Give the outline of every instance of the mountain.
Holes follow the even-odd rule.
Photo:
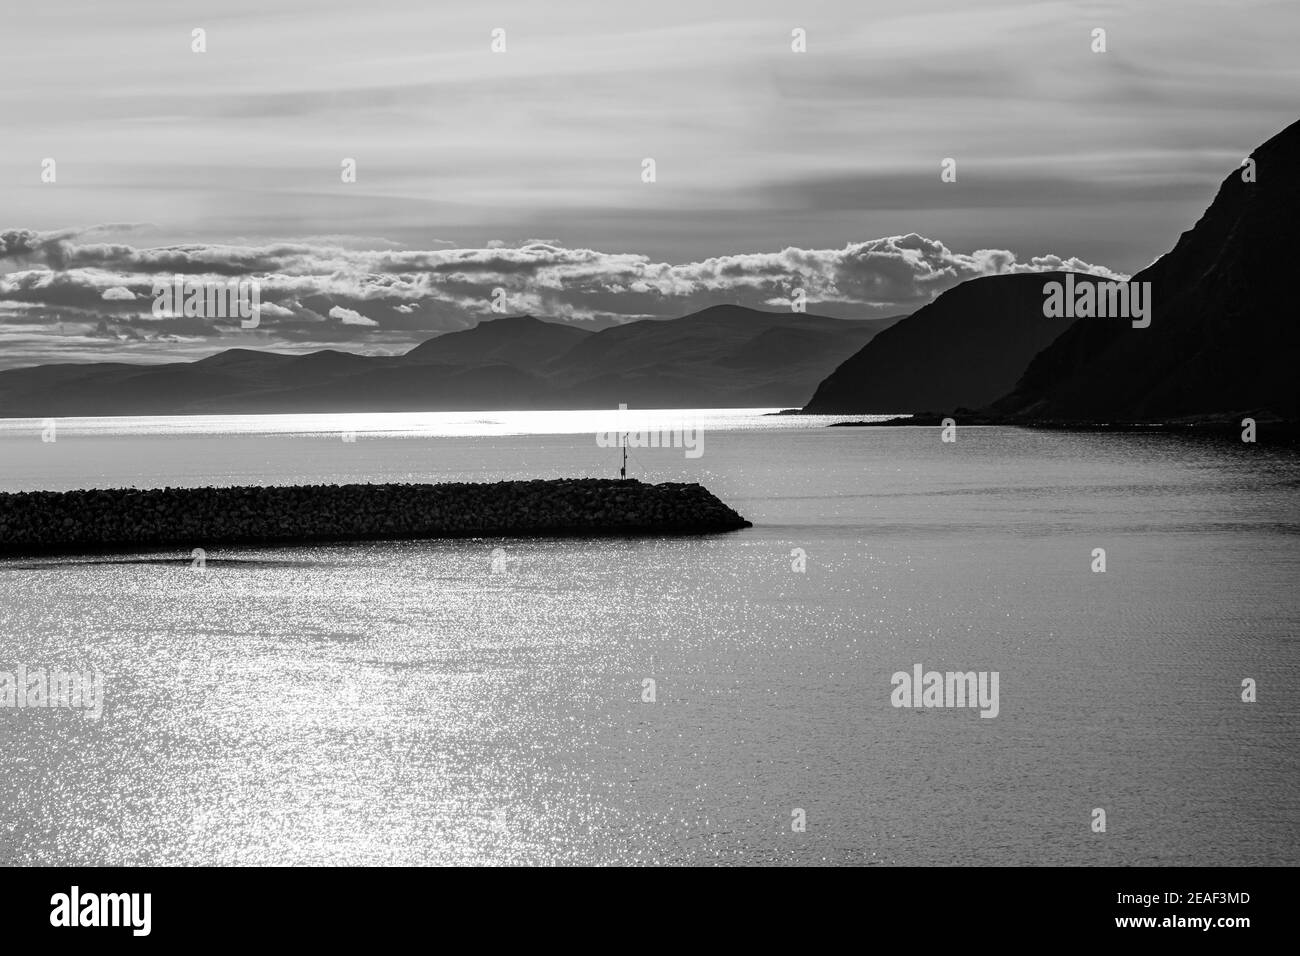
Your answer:
[[[1074,319],[1043,316],[1044,283],[1063,280],[1064,273],[1024,273],[969,280],[945,292],[931,303],[876,336],[820,384],[804,410],[810,413],[901,413],[983,407],[1009,392],[1034,356],[1049,345],[1073,323]],[[1075,276],[1079,283],[1091,281],[1091,276]]]
[[[571,350],[583,340],[593,336],[592,332],[574,326],[542,321],[527,315],[484,321],[469,329],[442,334],[425,342],[406,353],[403,360],[408,363],[459,365],[505,364],[526,370],[556,358]]]
[[[399,356],[364,356],[332,349],[297,355],[233,348],[194,362],[147,365],[112,363],[50,365],[0,372],[0,417],[52,417],[118,415],[528,409],[599,407],[787,406],[799,402],[835,365],[897,319],[859,321],[722,306],[673,320],[643,320],[597,332],[527,316],[505,317],[436,337]]]
[[[1295,279],[1288,263],[1300,258],[1300,124],[1296,122],[1253,151],[1255,182],[1246,182],[1241,169],[1224,179],[1212,204],[1191,230],[1184,232],[1172,250],[1133,277],[1133,282],[1151,282],[1152,316],[1150,327],[1136,330],[1123,321],[1081,319],[1031,362],[1012,393],[996,403],[994,411],[1035,419],[1142,421],[1234,416],[1249,413],[1300,421],[1300,391],[1296,375],[1300,346]]]
[[[320,413],[407,411],[466,411],[510,408],[520,410],[553,408],[550,386],[536,376],[506,364],[474,366],[438,366],[404,365],[378,359],[373,366],[346,378],[316,382],[289,388],[251,391],[224,397],[218,406],[210,402],[197,404],[186,412],[199,414]],[[501,403],[504,395],[510,404]]]
[[[1169,251],[1129,281],[1149,284],[1150,324],[1139,329],[1128,317],[1053,319],[1044,318],[1044,282],[1062,281],[1063,274],[1025,274],[988,277],[963,283],[872,340],[817,387],[806,412],[945,412],[970,407],[987,420],[1092,423],[1132,423],[1233,418],[1245,414],[1300,421],[1300,395],[1295,371],[1300,355],[1295,283],[1286,263],[1300,257],[1300,183],[1293,172],[1300,164],[1300,125],[1297,121],[1254,151],[1254,182],[1240,168],[1226,177],[1205,214]],[[1076,274],[1070,279],[1078,286],[1104,281]]]
[[[550,365],[546,372],[566,391],[571,407],[603,407],[621,402],[645,408],[671,397],[670,407],[752,407],[796,404],[841,360],[900,319],[848,320],[787,312],[764,312],[733,305],[720,305],[674,320],[646,320],[606,329],[589,337]]]

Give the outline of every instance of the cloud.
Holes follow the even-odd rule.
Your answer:
[[[7,66],[18,75],[38,75],[55,47],[67,53],[37,98],[19,83],[0,87],[5,136],[0,181],[12,184],[3,208],[21,224],[136,217],[162,220],[168,241],[195,235],[263,248],[290,230],[310,246],[342,245],[355,251],[441,248],[430,227],[476,246],[515,236],[560,235],[581,246],[648,253],[657,261],[700,260],[721,251],[820,246],[917,230],[965,251],[984,245],[1039,252],[1068,235],[1071,253],[1136,269],[1195,221],[1224,173],[1247,151],[1295,117],[1297,4],[1276,0],[1147,0],[1143,4],[942,1],[878,5],[867,18],[851,0],[799,5],[798,25],[808,30],[808,54],[791,53],[789,4],[660,2],[654,16],[628,15],[588,2],[541,14],[526,0],[502,0],[492,8],[510,28],[510,54],[487,56],[482,13],[471,5],[443,5],[436,18],[414,0],[371,5],[362,19],[344,0],[322,0],[307,18],[260,16],[249,4],[231,4],[228,27],[240,42],[220,44],[220,75],[147,54],[167,27],[145,2],[114,4],[113,13],[64,20],[43,15],[38,4],[16,4],[5,22]],[[61,185],[36,187],[33,161],[53,150],[58,142]],[[360,183],[340,189],[338,160],[360,150]],[[1098,21],[1110,29],[1110,52],[1092,54],[1089,33]],[[657,185],[639,183],[639,162],[651,152],[659,163]],[[957,158],[958,182],[940,185],[938,162]]]
[[[37,261],[47,264],[54,268],[66,267],[66,254],[71,239],[90,236],[138,232],[152,227],[150,223],[103,223],[94,225],[54,231],[40,232],[29,229],[11,229],[0,232],[0,260]]]
[[[378,327],[378,323],[354,310],[334,305],[328,312],[329,316],[340,320],[346,325]]]
[[[1025,258],[1010,250],[991,248],[962,252],[918,233],[882,237],[831,248],[788,247],[775,251],[735,253],[673,264],[642,254],[563,246],[550,239],[479,248],[356,248],[345,242],[280,241],[266,245],[190,244],[143,248],[120,242],[96,242],[104,227],[48,233],[19,228],[0,233],[0,253],[11,265],[0,273],[0,328],[20,322],[54,337],[57,323],[77,324],[91,341],[142,342],[157,350],[167,343],[176,355],[217,344],[302,348],[344,344],[362,351],[402,351],[439,332],[465,328],[494,314],[493,299],[504,294],[507,313],[530,313],[595,329],[647,317],[675,317],[727,301],[769,310],[787,308],[795,289],[802,289],[810,312],[864,318],[911,312],[962,280],[996,274],[1061,269],[1107,276],[1121,275],[1074,256],[1046,253]],[[223,284],[234,277],[258,282],[262,322],[254,335],[229,318],[200,316],[166,324],[151,312],[154,282],[170,283],[177,276]],[[48,350],[15,345],[0,361],[4,365],[30,364],[38,352],[47,362]]]

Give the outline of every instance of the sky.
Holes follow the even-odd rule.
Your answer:
[[[1198,219],[1222,179],[1257,145],[1298,118],[1300,3],[1252,1],[1077,3],[964,0],[777,2],[770,0],[431,3],[427,0],[204,2],[185,0],[44,1],[0,10],[0,55],[10,79],[0,89],[0,367],[108,359],[147,362],[187,360],[236,345],[298,351],[327,346],[389,353],[490,316],[493,290],[504,289],[508,310],[599,327],[636,318],[677,316],[720,301],[788,309],[792,288],[804,288],[810,311],[850,318],[909,313],[959,281],[998,272],[1058,268],[1127,276],[1148,264]],[[210,318],[154,317],[152,282],[174,275],[256,278],[265,307],[257,330]],[[192,50],[195,28],[205,31],[205,53]],[[955,181],[940,178],[945,159],[955,160]],[[355,182],[342,181],[347,159],[356,162]],[[504,51],[493,52],[493,30],[504,30]],[[1105,52],[1094,52],[1096,28],[1105,29]]]

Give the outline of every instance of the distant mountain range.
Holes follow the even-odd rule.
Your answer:
[[[785,407],[801,402],[837,364],[901,318],[850,320],[787,312],[772,313],[725,304],[673,320],[643,320],[594,332],[525,315],[485,321],[470,329],[436,336],[400,356],[367,356],[332,350],[296,355],[234,348],[195,362],[154,365],[107,363],[46,365],[0,372],[0,417],[21,417],[517,409],[614,407],[622,402],[634,407]]]
[[[1045,283],[1062,280],[1063,274],[1018,274],[977,279],[959,285],[868,343],[819,385],[805,411],[838,413],[939,412],[973,409],[985,420],[1083,422],[1144,422],[1226,418],[1247,414],[1300,422],[1300,395],[1295,368],[1300,357],[1300,307],[1289,263],[1300,254],[1300,121],[1253,151],[1254,170],[1238,169],[1226,177],[1208,210],[1168,253],[1131,278],[1133,283],[1150,282],[1152,318],[1148,328],[1134,328],[1129,318],[1046,318],[1043,310]],[[1072,281],[1081,286],[1105,280],[1076,275]]]
[[[1252,152],[1252,167],[1229,174],[1205,214],[1168,252],[1129,281],[1150,286],[1151,324],[1136,328],[1129,317],[1048,317],[1043,307],[1048,284],[1069,282],[1081,289],[1107,280],[1063,273],[1017,273],[960,283],[910,316],[858,321],[724,305],[672,320],[644,320],[594,331],[524,316],[487,320],[468,330],[440,335],[399,356],[363,356],[329,349],[300,356],[235,348],[195,362],[157,365],[66,364],[0,371],[0,417],[311,412],[640,407],[740,407],[805,405],[809,413],[969,413],[988,421],[1110,423],[1192,420],[1250,415],[1299,421],[1300,314],[1289,264],[1300,252],[1300,121]]]

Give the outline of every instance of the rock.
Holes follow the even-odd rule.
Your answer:
[[[0,494],[0,554],[143,546],[205,547],[220,544],[538,534],[583,535],[622,532],[690,534],[719,532],[749,527],[750,523],[698,484],[665,483],[657,485],[607,479],[566,479],[470,484],[337,485],[136,490],[126,489]]]

